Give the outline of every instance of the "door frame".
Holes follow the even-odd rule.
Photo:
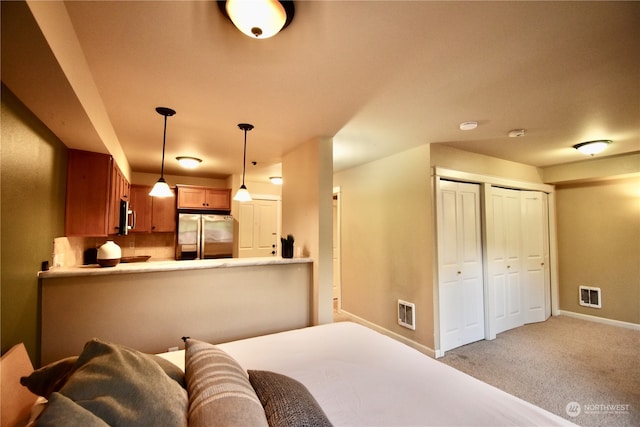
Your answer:
[[[559,303],[557,245],[556,231],[557,229],[555,209],[555,189],[553,185],[516,180],[461,171],[435,166],[433,170],[433,181],[434,185],[433,194],[437,195],[439,191],[440,179],[445,179],[463,182],[481,184],[481,212],[485,214],[485,198],[491,186],[497,186],[523,190],[532,190],[547,193],[548,197],[549,258],[550,263],[551,315],[559,315]],[[438,283],[437,241],[436,243],[434,270],[434,338],[435,354],[437,358],[445,355],[441,349],[440,342],[440,318]],[[491,327],[490,316],[487,305],[488,291],[488,284],[487,269],[485,268],[484,294],[485,298],[485,339],[495,339],[496,335]],[[482,232],[485,233],[486,219],[482,218]],[[434,218],[436,217],[437,202],[434,195]],[[483,246],[483,254],[487,254],[485,248]]]
[[[339,187],[333,187],[332,195],[336,198],[336,223],[334,223],[332,227],[336,227],[336,238],[337,242],[335,244],[338,248],[337,267],[334,268],[333,275],[335,281],[336,279],[337,287],[337,310],[340,311],[342,306],[342,299],[341,264],[342,253],[341,248],[341,201],[342,197],[341,192],[341,188]]]

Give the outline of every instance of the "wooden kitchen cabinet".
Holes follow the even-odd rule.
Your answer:
[[[79,150],[68,150],[66,207],[65,216],[65,236],[89,236],[98,237],[118,233],[119,210],[120,200],[127,199],[129,191],[129,184],[115,163],[110,155]]]
[[[151,232],[176,232],[176,206],[175,191],[171,190],[175,193],[173,197],[161,198],[152,198],[152,215]]]
[[[131,198],[130,209],[134,212],[135,218],[135,227],[129,232],[175,232],[176,228],[176,212],[175,197],[159,198],[150,196],[149,193],[153,187],[138,185],[131,185]]]
[[[120,209],[120,200],[130,201],[130,185],[124,175],[112,159],[109,207],[109,219],[108,234],[117,234],[119,231]]]
[[[177,192],[178,196],[177,207],[180,209],[199,209],[222,210],[231,210],[231,191],[230,189],[189,186],[177,185]]]

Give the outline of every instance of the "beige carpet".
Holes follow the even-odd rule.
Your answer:
[[[622,426],[640,426],[640,331],[622,328],[561,316],[551,318],[545,322],[523,326],[500,334],[493,341],[481,341],[448,351],[440,361],[585,427]]]

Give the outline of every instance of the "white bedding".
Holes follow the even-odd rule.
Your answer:
[[[363,326],[349,322],[334,323],[232,342],[218,345],[246,369],[275,371],[294,378],[306,386],[319,403],[334,426],[540,426],[573,425],[571,422],[524,401],[433,359],[401,343]],[[161,355],[184,369],[184,351],[161,354]]]

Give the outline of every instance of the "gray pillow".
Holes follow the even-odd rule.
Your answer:
[[[108,425],[101,419],[63,395],[57,392],[53,392],[49,398],[46,409],[39,418],[37,423],[37,427],[83,426],[81,427],[108,427]]]
[[[268,371],[248,370],[249,379],[264,408],[267,419],[270,427],[312,427],[333,426],[316,400],[305,386],[297,380],[278,373]]]
[[[33,393],[39,396],[49,398],[50,394],[60,389],[77,367],[76,364],[79,356],[72,356],[53,362],[34,371],[28,376],[21,377],[20,384],[26,387]],[[139,353],[144,355],[158,364],[167,375],[174,380],[185,389],[184,372],[178,367],[162,357],[153,354]]]
[[[113,426],[125,426],[130,427],[156,425],[185,427],[187,422],[188,397],[185,389],[165,374],[159,365],[145,354],[126,347],[102,342],[95,339],[86,344],[76,363],[76,368],[59,392]]]
[[[78,358],[77,356],[64,358],[33,371],[29,376],[20,377],[20,384],[26,387],[33,393],[39,396],[42,396],[48,399],[51,394],[61,388],[75,369],[75,365]]]
[[[189,427],[212,426],[237,426],[268,427],[268,425],[262,405],[248,380],[246,372],[232,357],[222,350],[211,344],[188,338],[185,345],[185,376],[189,398]]]

